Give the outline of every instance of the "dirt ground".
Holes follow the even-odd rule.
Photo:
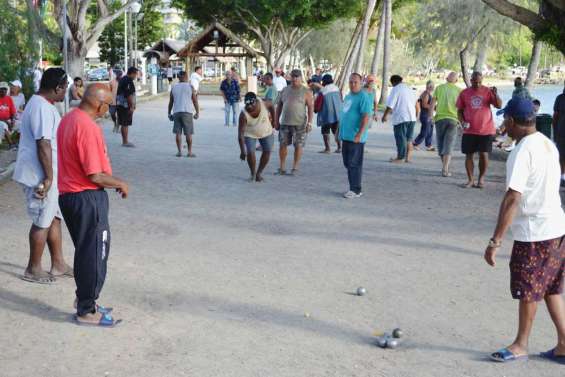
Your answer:
[[[318,128],[310,135],[299,177],[273,177],[279,157],[273,156],[263,184],[249,184],[247,166],[239,160],[235,128],[223,128],[222,104],[217,97],[201,98],[204,109],[196,125],[194,159],[177,157],[164,99],[139,105],[130,135],[137,148],[122,148],[108,123],[104,128],[115,174],[131,184],[131,197],[125,201],[110,192],[112,240],[107,280],[99,304],[115,307],[115,315],[125,321],[115,329],[82,328],[70,323],[75,281],[67,279],[50,286],[34,285],[18,279],[27,261],[29,221],[25,214],[22,191],[13,182],[0,186],[0,377],[110,376],[121,377],[169,377],[178,376],[217,377],[378,376],[395,377],[524,376],[561,377],[564,369],[533,356],[528,362],[502,366],[486,361],[487,354],[511,342],[515,334],[518,303],[510,298],[508,262],[511,239],[505,241],[495,269],[488,267],[481,256],[492,233],[504,187],[504,163],[492,162],[486,190],[458,188],[464,180],[463,160],[457,152],[452,178],[441,178],[439,160],[433,152],[417,152],[413,163],[394,167],[386,161],[394,154],[391,126],[378,125],[370,131],[364,168],[364,198],[349,201],[339,197],[348,187],[340,155],[320,155],[321,139]],[[543,303],[538,313],[529,349],[533,355],[555,346],[555,332]],[[374,331],[388,331],[400,326],[407,335],[397,350],[384,350],[375,346]],[[64,247],[66,258],[72,262],[73,247],[65,228]],[[369,292],[361,298],[352,294],[359,285]],[[49,268],[47,251],[43,267]]]

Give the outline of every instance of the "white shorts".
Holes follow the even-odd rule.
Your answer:
[[[58,199],[59,195],[57,187],[51,187],[44,199],[38,199],[35,195],[35,188],[23,185],[22,185],[26,201],[27,212],[32,221],[32,224],[40,228],[46,229],[50,227],[55,217],[62,219],[62,215],[59,206]]]

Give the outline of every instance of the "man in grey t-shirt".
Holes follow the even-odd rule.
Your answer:
[[[300,70],[296,69],[291,71],[291,85],[284,88],[277,99],[275,127],[279,132],[279,150],[280,168],[276,174],[281,175],[286,175],[286,167],[287,147],[294,144],[294,160],[291,175],[297,174],[299,167],[299,163],[301,159],[307,135],[311,130],[313,115],[313,92],[302,84],[302,75]]]
[[[41,79],[39,92],[31,98],[26,107],[22,117],[20,144],[13,179],[22,185],[25,196],[28,214],[33,222],[29,232],[30,248],[30,256],[28,265],[22,277],[26,281],[44,284],[54,283],[56,276],[73,276],[73,269],[65,263],[62,252],[61,214],[58,203],[57,172],[57,149],[56,134],[60,119],[59,113],[53,104],[64,100],[68,84],[66,72],[59,68],[51,68],[46,70]],[[47,242],[52,264],[49,274],[43,270],[41,264],[42,255]]]
[[[187,157],[196,157],[192,152],[192,136],[194,132],[193,119],[198,119],[199,113],[199,106],[196,92],[192,86],[188,81],[188,75],[183,70],[178,74],[179,82],[172,87],[168,109],[168,118],[174,122],[173,128],[173,132],[176,136],[176,143],[178,151],[176,157],[181,157],[182,143],[182,132],[186,137],[188,152]]]

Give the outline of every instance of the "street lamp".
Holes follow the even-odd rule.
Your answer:
[[[130,12],[129,22],[131,22],[131,14],[133,13],[138,14],[141,8],[141,4],[136,1],[131,4],[124,12],[124,51],[124,71],[127,71],[128,67],[128,36],[127,32],[128,28],[128,12]],[[127,0],[122,0],[123,5],[127,4]],[[130,48],[134,47],[130,43]],[[130,25],[130,31],[132,28],[130,23]]]

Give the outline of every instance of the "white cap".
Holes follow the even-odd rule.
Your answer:
[[[11,81],[10,84],[12,86],[18,86],[16,87],[22,88],[23,86],[20,80],[13,80],[15,81]]]
[[[0,82],[0,89],[4,89],[8,90],[9,88],[8,84],[5,82]]]

